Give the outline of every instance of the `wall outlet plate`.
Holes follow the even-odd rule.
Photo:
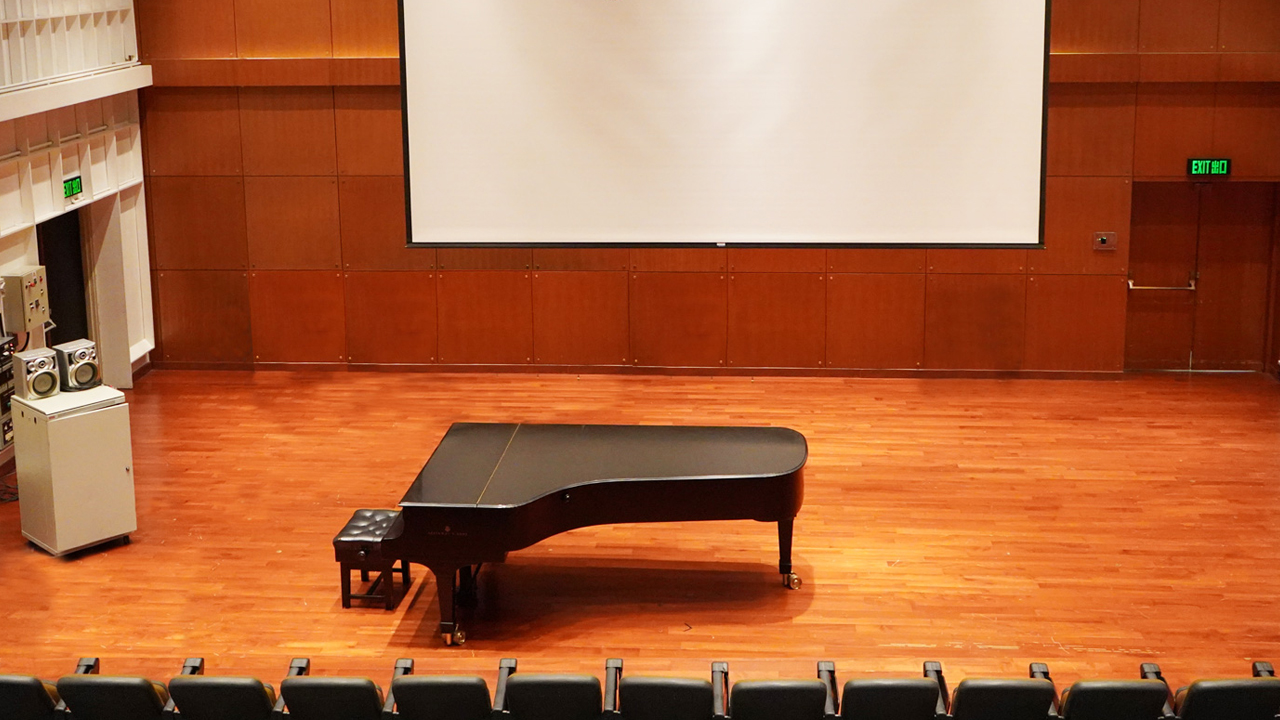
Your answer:
[[[1094,250],[1109,251],[1113,251],[1117,249],[1118,241],[1116,232],[1098,232],[1093,234],[1093,246]]]

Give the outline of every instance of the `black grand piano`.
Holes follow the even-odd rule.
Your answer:
[[[618,523],[748,519],[778,523],[780,571],[788,588],[797,589],[801,582],[791,568],[792,523],[803,502],[803,468],[807,458],[807,443],[801,434],[787,428],[493,424],[461,423],[452,425],[400,503],[402,524],[382,541],[382,554],[427,566],[435,576],[440,608],[439,631],[446,644],[462,644],[466,636],[457,619],[456,605],[474,597],[476,576],[482,563],[502,562],[508,553],[573,528]]]

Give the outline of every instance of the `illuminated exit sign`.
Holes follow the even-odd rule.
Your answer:
[[[64,181],[64,198],[71,198],[80,194],[83,192],[83,185],[81,176],[77,176]]]
[[[1189,159],[1187,162],[1187,174],[1190,176],[1229,176],[1231,172],[1231,159]]]

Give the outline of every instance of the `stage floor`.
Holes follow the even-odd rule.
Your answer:
[[[812,677],[816,660],[835,660],[842,678],[878,674],[917,674],[924,660],[941,660],[951,681],[978,675],[1024,676],[1028,662],[1047,661],[1060,688],[1078,677],[1135,677],[1140,661],[1160,662],[1172,684],[1210,675],[1247,675],[1251,659],[1280,660],[1280,383],[1263,376],[1144,375],[1116,381],[877,379],[167,371],[151,373],[130,393],[140,527],[130,544],[57,560],[25,544],[17,504],[0,505],[0,673],[65,674],[80,656],[102,656],[104,672],[171,677],[187,656],[205,656],[210,674],[254,674],[277,683],[292,657],[311,656],[315,674],[360,673],[386,685],[395,657],[414,657],[420,672],[480,673],[493,682],[499,657],[518,657],[523,671],[602,671],[605,657],[623,657],[628,671],[705,675],[710,660],[729,660],[733,678]],[[436,633],[436,599],[429,573],[417,566],[411,594],[393,613],[371,606],[342,610],[330,540],[356,507],[394,507],[448,426],[454,421],[784,425],[802,431],[809,442],[805,505],[797,520],[795,554],[803,589],[786,591],[776,575],[776,527],[747,521],[596,527],[563,534],[515,554],[482,574],[480,602],[463,648],[443,648]]]

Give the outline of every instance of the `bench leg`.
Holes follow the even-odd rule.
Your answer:
[[[411,585],[410,568],[410,563],[404,559],[400,559],[400,571],[402,575],[403,583],[405,590]]]
[[[350,575],[351,569],[346,563],[340,563],[342,604],[343,608],[351,608],[351,580]]]
[[[383,588],[383,592],[385,600],[385,609],[391,611],[395,609],[397,604],[397,598],[395,594],[395,572],[394,563],[393,563],[380,573],[379,578],[381,579],[385,578],[385,584]]]

